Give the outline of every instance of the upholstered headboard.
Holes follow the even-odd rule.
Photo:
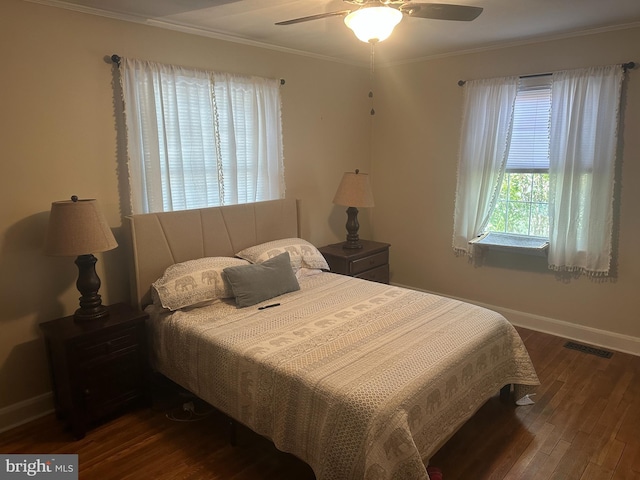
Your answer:
[[[298,223],[298,208],[296,200],[284,199],[263,202],[172,212],[153,213],[127,216],[125,221],[130,235],[132,262],[131,268],[132,304],[142,309],[151,302],[150,285],[163,274],[166,268],[172,264],[203,257],[220,256],[233,256],[242,249],[268,241],[299,236]]]

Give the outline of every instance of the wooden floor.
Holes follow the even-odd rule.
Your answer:
[[[501,403],[497,396],[487,402],[479,411],[433,458],[431,463],[442,469],[445,480],[517,479],[604,480],[640,479],[640,358],[616,352],[610,359],[563,348],[564,339],[518,328],[529,351],[542,383],[532,406],[518,407]],[[198,421],[182,422],[168,419],[167,414],[184,419],[185,414],[180,407],[186,398],[175,395],[158,396],[153,408],[138,409],[94,428],[81,441],[76,441],[52,415],[43,418],[0,435],[0,453],[79,453],[80,480],[164,479],[207,480],[213,479],[252,480],[282,479],[313,480],[314,475],[308,466],[290,455],[277,451],[270,442],[243,428],[238,429],[238,446],[229,445],[226,418],[214,411],[198,417]],[[209,412],[206,405],[196,402],[196,413]]]

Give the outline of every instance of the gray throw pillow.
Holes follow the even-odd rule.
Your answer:
[[[233,291],[238,307],[247,307],[289,292],[300,290],[299,285],[292,268],[289,253],[285,252],[261,263],[248,265],[228,267],[222,270]]]

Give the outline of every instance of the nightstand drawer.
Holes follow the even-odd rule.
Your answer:
[[[356,276],[361,273],[371,269],[386,265],[388,264],[389,260],[388,250],[380,252],[360,259],[354,260],[350,263],[350,274]]]
[[[79,380],[89,422],[98,418],[106,413],[115,409],[137,396],[141,396],[145,387],[143,380],[144,371],[141,362],[141,353],[138,349],[134,348],[126,352],[114,356],[106,363],[84,370]]]
[[[357,249],[352,249],[344,248],[344,243],[328,245],[318,248],[325,258],[330,268],[331,272],[339,274],[351,276],[383,283],[389,283],[389,250],[390,244],[366,240],[360,240],[363,248]]]
[[[389,265],[384,265],[379,267],[369,270],[357,275],[354,275],[354,277],[376,282],[383,283],[389,283]]]
[[[140,341],[138,330],[135,326],[124,329],[120,329],[109,334],[97,336],[91,340],[81,342],[76,345],[75,355],[78,361],[82,363],[99,361],[108,356],[138,345]]]

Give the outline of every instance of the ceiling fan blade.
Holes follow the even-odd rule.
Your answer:
[[[313,15],[279,22],[275,23],[275,25],[288,25],[300,23],[320,19],[327,18],[335,16],[344,16],[350,13],[352,10],[342,10],[344,11],[339,11],[320,14]]]
[[[471,21],[478,17],[484,9],[480,7],[449,4],[427,3],[415,3],[411,2],[401,6],[401,11],[409,16],[430,19],[462,21]]]

